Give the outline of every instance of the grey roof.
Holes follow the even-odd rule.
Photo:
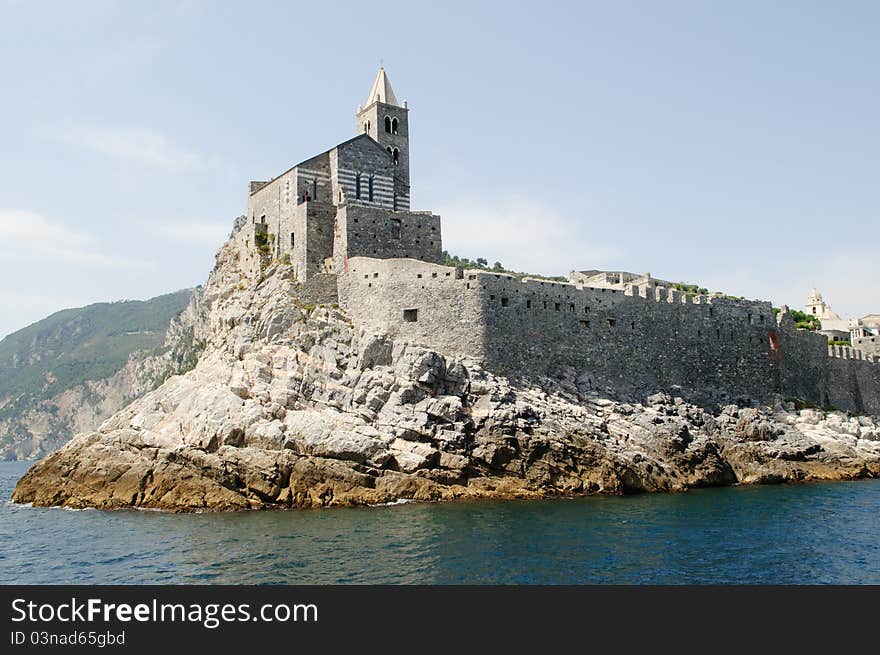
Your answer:
[[[367,107],[377,101],[390,105],[399,106],[399,103],[394,93],[387,75],[383,67],[380,67],[364,106]]]

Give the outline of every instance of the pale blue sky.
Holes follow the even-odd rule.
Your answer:
[[[800,307],[814,284],[842,316],[880,312],[880,124],[880,3],[738,2],[407,3],[43,2],[0,0],[0,307],[0,336],[64,307],[102,300],[147,297],[204,282],[234,217],[244,212],[248,179],[264,179],[355,134],[355,107],[364,101],[381,58],[397,95],[410,103],[413,207],[443,214],[445,248],[456,254],[498,260],[517,269],[560,275],[575,267],[621,269],[696,282],[713,289]]]

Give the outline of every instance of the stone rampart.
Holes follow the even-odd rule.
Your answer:
[[[523,279],[479,270],[464,270],[413,260],[355,257],[348,260],[348,270],[340,275],[339,302],[359,325],[456,355],[478,358],[487,368],[511,376],[572,375],[580,388],[595,388],[633,396],[644,396],[660,390],[674,391],[693,398],[764,401],[776,393],[850,411],[880,414],[880,366],[873,358],[853,349],[828,348],[823,336],[794,329],[787,313],[779,325],[768,302],[688,295],[669,288],[636,288],[626,292],[530,278]]]

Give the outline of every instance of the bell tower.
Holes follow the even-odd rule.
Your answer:
[[[380,67],[364,106],[357,109],[358,132],[367,134],[381,145],[387,152],[394,166],[396,182],[395,187],[398,199],[395,209],[404,210],[409,209],[409,189],[410,185],[409,156],[408,108],[406,102],[401,106],[394,93],[384,68]]]

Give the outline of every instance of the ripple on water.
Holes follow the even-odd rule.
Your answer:
[[[8,500],[15,482],[27,467],[13,462],[0,464],[0,583],[330,583],[351,584],[374,583],[859,583],[880,584],[880,544],[877,539],[880,493],[880,481],[703,490],[686,494],[503,502],[485,501],[438,504],[395,503],[384,507],[182,515],[162,512],[63,511],[15,505]]]

